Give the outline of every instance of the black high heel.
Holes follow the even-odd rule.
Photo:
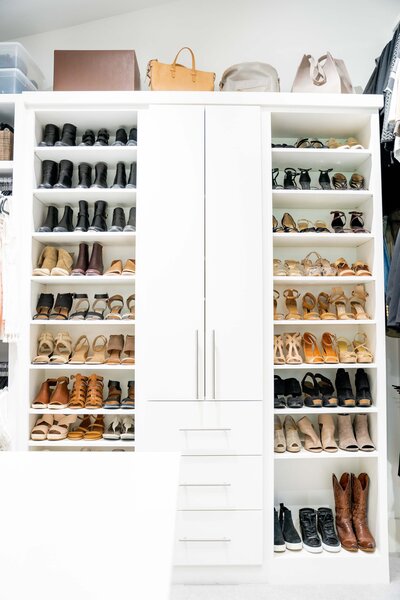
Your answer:
[[[299,182],[302,189],[306,189],[309,190],[311,186],[311,179],[309,173],[310,170],[311,172],[311,168],[307,169],[304,169],[300,168],[300,173]]]
[[[318,170],[320,171],[319,182],[321,189],[325,190],[329,190],[333,188],[331,188],[331,183],[330,179],[329,174],[333,169],[331,167],[330,169],[324,170]]]
[[[353,211],[349,211],[350,216],[351,214],[350,227],[354,233],[369,233],[369,231],[368,230],[364,228],[364,219],[362,218],[363,214],[363,212]]]
[[[362,369],[357,369],[355,377],[356,395],[356,405],[360,407],[370,407],[372,404],[372,397],[370,387],[369,379],[367,373]]]
[[[281,188],[282,186],[278,184],[277,179],[280,171],[279,168],[273,168],[272,171],[272,188],[274,189]]]
[[[356,406],[355,398],[353,392],[348,372],[343,369],[344,368],[339,368],[336,373],[335,381],[335,385],[337,393],[338,402],[340,407],[352,408]]]
[[[344,227],[346,223],[346,217],[344,212],[342,211],[332,211],[329,213],[333,215],[331,226],[335,233],[344,233]]]
[[[326,377],[318,373],[315,376],[315,380],[317,381],[322,400],[323,407],[330,408],[337,408],[338,402],[334,388],[330,380]]]
[[[298,174],[295,168],[285,168],[284,173],[285,171],[284,181],[283,185],[284,189],[298,189],[298,187],[295,181],[295,177],[296,178]]]
[[[320,393],[319,387],[314,374],[308,371],[304,376],[301,383],[302,389],[304,396],[304,402],[305,406],[313,408],[318,407],[322,407],[322,397]],[[310,382],[308,378],[312,380]]]

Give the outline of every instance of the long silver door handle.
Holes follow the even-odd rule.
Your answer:
[[[198,432],[205,431],[210,432],[208,431],[215,432],[225,432],[233,430],[230,428],[180,428],[179,431],[184,432]]]
[[[179,484],[179,487],[231,487],[231,483],[182,483],[184,484]]]
[[[208,543],[206,542],[225,543],[230,543],[232,539],[228,538],[214,538],[216,539],[209,538],[211,539],[205,538],[182,538],[178,541],[182,543],[191,542],[199,543],[203,542]]]
[[[216,397],[216,334],[215,330],[212,330],[213,348],[213,398],[215,401]]]
[[[195,351],[196,359],[196,399],[199,400],[199,330],[195,330],[195,339],[196,347]]]

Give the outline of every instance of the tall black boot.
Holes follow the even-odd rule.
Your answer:
[[[126,232],[135,232],[136,230],[136,207],[131,207],[129,214],[128,222],[124,228],[125,233]]]
[[[90,188],[92,183],[92,168],[90,164],[86,163],[80,163],[78,167],[78,183],[77,188]]]
[[[55,161],[49,160],[42,160],[42,180],[38,187],[48,189],[52,188],[57,182],[58,170],[58,165]]]
[[[106,210],[107,212],[107,202],[103,201],[95,201],[95,210],[93,220],[91,226],[89,227],[89,231],[103,232],[107,232],[106,216],[107,218]]]
[[[80,202],[79,200],[79,210],[77,224],[75,228],[75,231],[87,232],[89,227],[88,203],[89,202],[81,200]]]
[[[52,124],[46,124],[44,132],[43,140],[39,144],[40,147],[47,146],[54,146],[57,141],[58,141],[60,137],[60,133],[59,129],[56,125]]]
[[[136,146],[137,144],[137,129],[138,128],[134,127],[132,128],[131,128],[128,141],[126,145],[129,146]]]
[[[49,205],[46,219],[41,227],[39,227],[38,231],[41,232],[52,232],[55,227],[57,226],[58,222],[58,209],[54,206],[50,206]]]
[[[127,183],[126,176],[125,164],[122,162],[118,162],[117,164],[115,177],[113,183],[112,188],[125,188]]]
[[[97,138],[94,145],[97,146],[106,146],[108,145],[109,137],[109,133],[107,129],[103,128],[102,128],[98,130]]]
[[[92,183],[91,188],[107,188],[107,164],[103,162],[100,162],[95,165],[95,180],[93,184]]]
[[[54,232],[72,232],[73,230],[73,221],[72,223],[73,213],[72,208],[69,206],[65,206],[65,208],[63,216],[61,220],[58,225],[54,228]]]
[[[95,141],[95,135],[93,130],[89,129],[87,129],[84,134],[83,133],[81,144],[80,142],[79,146],[93,146]]]
[[[111,232],[122,232],[124,229],[126,225],[126,221],[125,214],[123,208],[119,207],[118,207],[114,209],[113,214],[112,225],[109,230]]]
[[[118,130],[117,128],[115,140],[112,145],[113,146],[125,146],[128,140],[127,134],[124,128],[119,128]]]
[[[60,166],[59,171],[58,182],[53,186],[56,188],[71,188],[72,184],[73,163],[69,160],[64,159],[60,161]]]
[[[77,129],[75,125],[66,122],[63,126],[61,139],[55,143],[55,146],[76,146],[76,133]]]
[[[126,188],[136,188],[136,184],[137,166],[135,161],[131,165],[128,183],[127,182]]]

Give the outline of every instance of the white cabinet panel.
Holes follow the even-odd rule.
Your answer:
[[[185,455],[228,455],[232,454],[257,455],[262,455],[262,402],[213,402],[204,401],[202,402],[148,402],[141,406],[141,426],[138,430],[136,446],[138,450],[151,451],[161,450],[170,451],[178,451]]]
[[[259,107],[207,106],[206,111],[206,345],[207,371],[206,399],[227,400],[261,400],[263,392],[262,345],[263,308],[262,267],[262,183],[261,116]]]
[[[137,396],[139,400],[192,400],[203,396],[202,384],[203,378],[202,369],[204,316],[204,109],[200,107],[153,107],[139,115],[140,142],[138,146],[137,230],[136,335],[136,370]]]
[[[178,500],[178,509],[183,510],[237,510],[262,509],[262,456],[185,456],[181,460],[179,493]]]
[[[257,565],[262,563],[263,529],[262,511],[179,511],[177,517],[175,548],[175,565],[181,565]]]

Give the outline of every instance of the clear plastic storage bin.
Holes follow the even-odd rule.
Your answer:
[[[13,68],[5,69],[0,69],[0,94],[16,94],[21,93],[27,91],[36,91],[37,89],[33,83],[18,69]]]
[[[33,85],[35,90],[43,89],[44,82],[44,78],[43,74],[23,45],[17,42],[13,42],[11,43],[0,43],[0,69],[19,69],[22,73]],[[25,91],[26,88],[22,90],[20,91]],[[32,89],[30,86],[28,90]]]

